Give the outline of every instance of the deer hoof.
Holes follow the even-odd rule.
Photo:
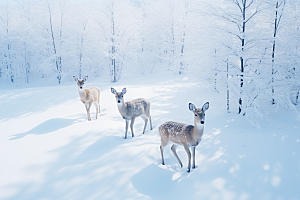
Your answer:
[[[185,170],[189,173],[190,171],[190,169]]]

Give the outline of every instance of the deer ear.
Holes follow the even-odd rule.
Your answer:
[[[194,104],[190,103],[189,104],[189,110],[193,112],[197,109],[196,108]]]
[[[88,76],[86,76],[83,78],[84,82],[88,80]]]
[[[73,77],[74,81],[77,82],[78,80],[78,78],[74,76]]]
[[[114,94],[118,93],[117,92],[114,88],[111,88],[111,92]]]
[[[207,102],[203,105],[202,110],[204,111],[208,110],[209,106],[209,102]]]
[[[122,92],[123,95],[126,94],[127,91],[125,87],[124,89],[123,87]]]

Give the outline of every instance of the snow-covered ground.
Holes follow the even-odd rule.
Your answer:
[[[246,199],[293,200],[300,199],[300,117],[296,111],[287,111],[275,114],[269,121],[260,121],[260,129],[252,127],[245,117],[233,112],[229,114],[220,109],[220,99],[215,97],[215,93],[198,80],[180,77],[172,77],[166,80],[154,77],[137,80],[121,81],[115,84],[104,82],[100,80],[87,81],[86,86],[98,86],[101,91],[101,115],[95,121],[95,110],[91,113],[92,121],[87,121],[84,105],[80,102],[76,82],[58,86],[49,86],[15,89],[7,89],[1,85],[0,97],[0,199],[31,199],[70,199],[74,200],[93,199],[202,199],[248,200]],[[166,165],[162,167],[159,147],[160,139],[158,132],[158,126],[168,120],[178,121],[193,124],[193,115],[188,108],[188,103],[192,102],[198,107],[202,106],[206,101],[210,101],[210,107],[206,114],[204,137],[196,150],[196,168],[187,173],[187,156],[183,148],[177,149],[184,166],[181,170],[168,145],[164,152]],[[154,128],[151,132],[148,125],[146,133],[142,136],[143,120],[139,117],[134,124],[135,135],[133,139],[129,131],[128,139],[124,139],[125,123],[118,111],[114,96],[110,91],[110,86],[119,91],[124,87],[128,88],[125,100],[143,97],[152,102],[151,114]]]

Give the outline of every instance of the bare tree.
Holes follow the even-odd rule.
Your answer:
[[[1,41],[3,48],[2,57],[3,55],[2,61],[4,68],[2,71],[0,67],[0,77],[4,75],[9,78],[12,83],[14,82],[15,74],[13,66],[12,56],[11,47],[11,39],[10,41],[11,35],[10,37],[11,31],[11,23],[12,11],[11,13],[12,8],[10,4],[7,3],[6,5],[2,7],[1,23],[4,34],[4,41]]]
[[[186,32],[187,32],[186,29],[186,22],[188,15],[188,10],[189,2],[190,1],[186,0],[184,2],[184,14],[182,22],[183,20],[183,31],[181,39],[180,57],[181,62],[180,60],[179,74],[182,74],[185,69],[185,64],[187,63],[184,63],[184,52],[185,48]]]
[[[273,37],[272,54],[272,76],[271,80],[272,94],[272,104],[275,104],[274,93],[274,76],[276,72],[275,69],[275,57],[276,39],[279,28],[279,25],[282,17],[284,8],[286,3],[285,0],[280,0],[282,1],[276,1],[275,10],[274,28]]]
[[[116,45],[115,40],[116,36],[115,27],[115,1],[111,1],[110,18],[111,16],[111,60],[112,70],[113,82],[116,82],[117,80],[117,69],[118,71],[116,64]]]
[[[284,23],[287,28],[288,32],[284,35],[287,35],[288,39],[292,39],[292,42],[288,43],[287,46],[287,50],[292,50],[292,53],[291,53],[293,62],[292,62],[290,71],[291,73],[291,80],[290,80],[292,87],[291,96],[291,100],[294,105],[296,105],[299,103],[300,95],[300,68],[298,62],[299,64],[300,56],[300,18],[299,14],[300,8],[300,2],[297,0],[291,0],[286,2],[288,3],[285,15],[286,16],[287,14],[289,21]]]
[[[62,46],[61,48],[62,43],[63,25],[64,11],[65,5],[65,1],[61,1],[62,4],[60,5],[59,16],[59,33],[57,37],[56,39],[56,37],[54,29],[53,10],[54,9],[52,4],[53,2],[53,0],[44,0],[46,1],[49,17],[49,22],[50,32],[52,43],[53,50],[55,62],[56,69],[57,71],[57,77],[59,84],[61,83],[62,69],[62,56],[61,52]]]
[[[31,38],[30,39],[32,33],[30,32],[32,31],[30,27],[31,27],[32,19],[31,7],[34,5],[34,1],[32,0],[25,0],[27,1],[21,0],[16,0],[16,1],[21,8],[22,8],[23,12],[22,18],[24,18],[24,32],[22,35],[22,46],[24,51],[23,54],[24,57],[23,60],[25,68],[26,82],[29,83],[29,79],[31,70],[32,55],[33,50],[31,44],[32,43]]]
[[[82,32],[80,36],[80,41],[79,56],[79,79],[81,79],[82,73],[82,62],[83,52],[84,36],[86,29],[88,21],[86,20],[82,22]]]
[[[96,14],[98,18],[98,24],[101,29],[101,37],[98,38],[102,43],[99,50],[104,51],[105,58],[108,58],[110,74],[112,82],[116,82],[120,79],[122,72],[123,67],[126,63],[131,61],[127,58],[129,58],[131,55],[133,60],[136,55],[134,44],[136,44],[136,39],[134,38],[136,35],[136,31],[135,26],[137,26],[136,21],[134,14],[134,10],[129,2],[120,0],[104,0],[99,2],[99,4],[96,8]]]
[[[247,62],[253,59],[249,54],[249,50],[254,46],[255,40],[248,37],[246,37],[247,33],[247,28],[251,28],[250,24],[253,20],[256,15],[260,12],[259,8],[261,3],[257,0],[229,0],[230,4],[235,10],[228,9],[231,11],[226,10],[222,8],[218,15],[228,23],[236,28],[232,29],[225,27],[224,31],[235,37],[240,43],[239,48],[234,47],[229,45],[224,45],[231,51],[232,51],[235,56],[239,58],[239,75],[238,73],[239,79],[239,97],[238,101],[239,107],[238,113],[241,114],[243,109],[242,110],[243,104],[243,97],[244,77],[245,69],[248,65]]]
[[[101,27],[103,32],[102,33],[105,38],[105,40],[107,44],[110,63],[109,65],[110,71],[111,81],[113,82],[117,82],[118,80],[119,65],[118,60],[118,46],[117,48],[118,38],[119,34],[117,34],[116,27],[116,15],[117,5],[118,7],[116,0],[110,0],[105,2],[103,1],[99,3],[101,3],[98,10],[100,17],[101,18],[105,17],[105,22],[108,22],[109,25],[108,25],[102,21],[98,23]]]

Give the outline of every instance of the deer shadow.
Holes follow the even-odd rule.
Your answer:
[[[20,139],[26,136],[31,134],[36,135],[41,135],[56,131],[63,128],[70,126],[74,123],[78,122],[78,120],[76,119],[55,118],[54,118],[43,122],[30,130],[23,133],[21,133],[11,136],[13,137],[9,139],[12,140]]]
[[[154,164],[150,164],[141,171],[138,173],[134,174],[132,178],[131,179],[133,185],[137,191],[141,193],[151,197],[154,199],[159,198],[157,197],[161,198],[166,195],[167,198],[167,194],[174,189],[177,183],[174,181],[172,181],[172,177],[174,173],[170,171],[167,171],[161,168]]]

